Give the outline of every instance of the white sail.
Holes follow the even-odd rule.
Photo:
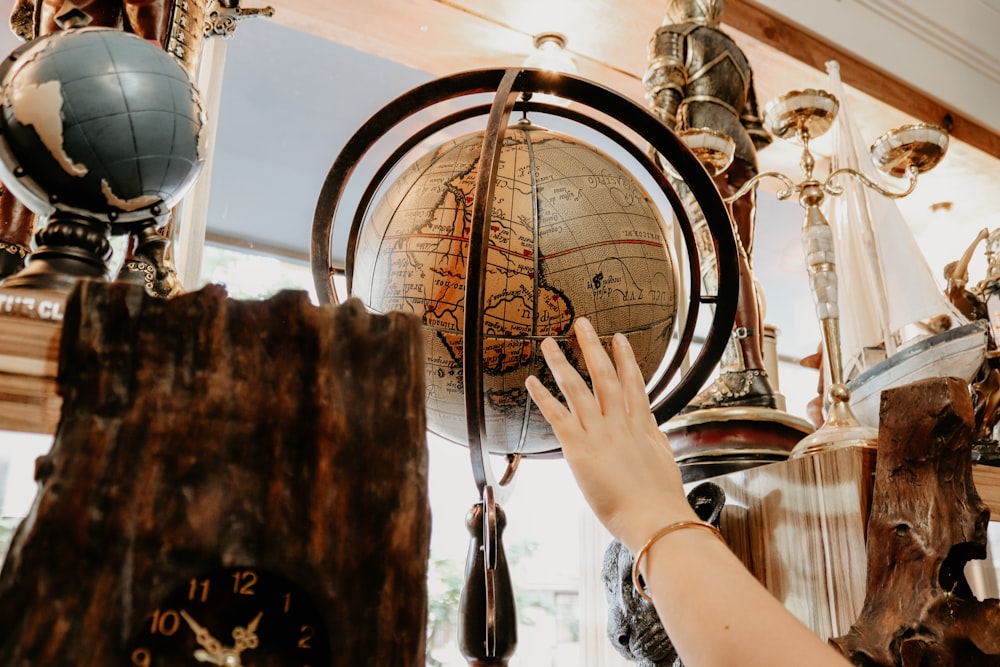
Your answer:
[[[841,305],[841,335],[845,374],[848,378],[876,363],[867,351],[884,346],[884,358],[919,338],[905,332],[915,324],[942,314],[948,314],[956,327],[967,322],[945,297],[895,202],[863,186],[852,178],[841,176],[834,183],[844,188],[843,195],[827,197],[827,216],[835,230],[835,248]],[[835,126],[833,168],[853,168],[877,183],[883,180],[871,160],[869,151],[852,119],[846,92],[840,79],[839,64],[831,61],[826,66],[832,81],[832,91],[840,104]]]

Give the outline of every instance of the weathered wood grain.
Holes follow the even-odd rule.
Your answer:
[[[334,665],[423,665],[429,529],[422,356],[416,318],[399,314],[370,316],[356,300],[340,306],[313,307],[304,293],[286,292],[262,302],[228,300],[222,288],[213,287],[165,301],[148,297],[141,286],[82,282],[68,302],[62,338],[59,381],[64,402],[54,448],[39,466],[40,496],[17,533],[0,577],[0,666],[128,665],[127,645],[154,607],[178,584],[207,571],[235,565],[276,571],[309,591],[330,632]]]
[[[724,489],[727,499],[721,518],[721,529],[733,551],[772,594],[819,636],[827,638],[844,633],[860,612],[865,592],[865,527],[871,499],[871,485],[876,457],[870,449],[846,448],[770,464],[710,479]]]
[[[878,454],[868,537],[867,591],[862,611],[848,633],[831,641],[855,664],[867,666],[912,667],[947,664],[955,667],[1000,665],[1000,600],[977,601],[965,579],[964,568],[968,560],[985,558],[989,510],[980,498],[972,477],[973,408],[967,384],[955,378],[934,378],[882,392]]]

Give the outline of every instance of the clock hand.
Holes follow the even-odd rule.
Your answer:
[[[237,654],[241,653],[243,650],[256,648],[259,644],[259,640],[256,631],[258,625],[263,614],[262,610],[249,623],[246,628],[238,626],[232,631],[232,635],[235,641],[234,650]]]
[[[193,654],[196,659],[202,662],[207,662],[218,665],[224,665],[224,659],[213,655],[203,649],[196,649]]]
[[[211,635],[208,630],[199,624],[182,608],[180,612],[181,617],[188,623],[195,635],[196,640],[205,650],[199,650],[195,652],[195,657],[204,662],[213,662],[216,664],[222,664],[225,657],[225,653],[222,644]],[[206,661],[205,657],[212,658]]]

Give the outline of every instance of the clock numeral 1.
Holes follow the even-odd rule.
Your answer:
[[[234,583],[233,592],[242,595],[254,595],[255,591],[253,589],[257,582],[257,573],[251,570],[244,570],[233,573]]]
[[[151,634],[161,634],[165,636],[171,636],[176,633],[180,626],[180,615],[174,610],[170,610],[162,611],[158,608],[152,613]]]
[[[310,642],[315,633],[315,629],[311,626],[307,625],[303,625],[300,629],[300,636],[297,644],[298,648],[305,649],[311,649],[313,648]]]
[[[206,602],[208,595],[210,583],[208,579],[198,580],[194,578],[190,580],[190,584],[188,598],[190,600],[200,599],[201,602]]]
[[[290,592],[286,593],[282,596],[284,600],[283,611],[284,613],[288,613],[290,608],[291,594]]]

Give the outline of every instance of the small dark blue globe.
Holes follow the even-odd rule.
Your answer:
[[[0,178],[24,204],[43,216],[62,209],[121,224],[163,215],[183,196],[195,180],[203,162],[200,143],[204,120],[198,93],[180,64],[158,47],[134,35],[105,27],[65,30],[37,39],[14,52],[2,69],[0,101]]]

